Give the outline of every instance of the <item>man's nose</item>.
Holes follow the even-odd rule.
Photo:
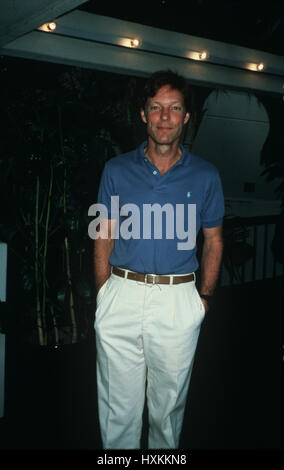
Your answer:
[[[162,120],[166,120],[169,119],[169,109],[165,108],[162,108],[161,114],[161,118]]]

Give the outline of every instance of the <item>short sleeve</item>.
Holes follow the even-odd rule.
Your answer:
[[[98,192],[97,203],[102,204],[107,207],[108,213],[108,217],[109,219],[117,217],[113,210],[114,208],[114,202],[112,205],[112,198],[116,195],[115,190],[114,182],[111,173],[111,167],[107,161],[103,170],[101,178]]]
[[[220,177],[218,172],[214,167],[214,171],[212,171],[209,178],[208,178],[203,202],[203,206],[201,212],[201,226],[205,228],[212,228],[222,224],[223,219],[224,215],[224,199],[222,185]]]

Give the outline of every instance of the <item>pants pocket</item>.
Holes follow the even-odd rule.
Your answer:
[[[98,307],[101,302],[105,292],[107,284],[108,284],[109,278],[103,283],[103,284],[100,288],[97,294],[96,301],[96,306]]]
[[[198,303],[201,316],[204,317],[205,315],[205,307],[200,296],[198,291],[195,285],[195,290],[197,301]]]

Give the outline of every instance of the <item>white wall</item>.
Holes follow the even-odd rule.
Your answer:
[[[275,190],[277,183],[267,183],[265,177],[260,175],[264,168],[260,163],[261,150],[269,131],[269,118],[265,109],[255,96],[244,92],[220,90],[211,92],[204,105],[205,113],[193,145],[192,151],[201,157],[215,164],[221,175],[225,198],[235,202],[234,208],[236,211],[236,204],[238,200],[242,214],[236,215],[263,215],[261,207],[265,207],[265,211],[269,210],[269,202],[270,200],[274,211],[276,197]],[[255,183],[255,192],[245,192],[244,183]]]
[[[208,97],[204,105],[205,113],[192,148],[192,152],[213,163],[219,170],[223,185],[227,215],[246,217],[279,215],[281,207],[281,201],[277,199],[275,190],[280,182],[267,183],[266,179],[261,174],[264,168],[260,163],[262,147],[268,135],[270,123],[266,110],[254,95],[238,91],[213,91]],[[255,243],[255,272],[253,259],[246,262],[243,281],[235,279],[233,283],[248,282],[255,280],[267,279],[283,275],[283,266],[274,260],[271,245],[275,230],[275,223],[269,223],[266,229],[264,224],[257,227]],[[221,285],[227,285],[231,283],[229,274],[224,266],[221,275]],[[254,227],[249,225],[247,243],[254,246]],[[255,192],[245,192],[244,183],[255,183]]]

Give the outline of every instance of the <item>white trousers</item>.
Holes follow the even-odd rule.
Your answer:
[[[205,311],[194,282],[182,283],[174,285],[151,285],[127,279],[112,274],[98,292],[95,324],[96,336],[97,360],[98,409],[103,449],[139,449],[142,429],[142,418],[146,388],[149,416],[149,432],[148,445],[149,449],[178,448],[191,372],[201,324]]]

